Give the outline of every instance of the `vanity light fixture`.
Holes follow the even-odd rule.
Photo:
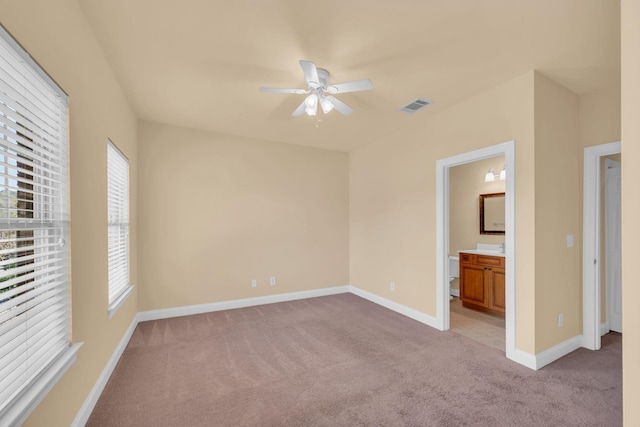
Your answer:
[[[491,182],[495,181],[496,178],[499,178],[501,180],[505,180],[506,178],[506,168],[504,165],[499,175],[494,173],[494,169],[490,168],[485,175],[485,182]]]

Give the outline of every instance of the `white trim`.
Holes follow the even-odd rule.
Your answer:
[[[11,47],[30,67],[34,71],[60,96],[64,103],[67,107],[69,103],[69,96],[62,88],[40,65],[30,54],[13,36],[1,23],[0,26],[0,38],[4,39]]]
[[[600,336],[602,336],[610,332],[610,330],[607,322],[605,322],[600,324]]]
[[[600,169],[600,157],[622,152],[620,141],[591,147],[584,148],[583,203],[583,258],[582,262],[583,268],[583,325],[582,346],[592,350],[600,350],[600,249]]]
[[[419,322],[431,327],[438,329],[438,323],[437,319],[417,310],[410,308],[398,303],[379,296],[364,290],[351,286],[350,285],[349,291],[354,294],[386,308],[408,317]]]
[[[533,370],[536,370],[537,362],[536,356],[521,350],[515,349],[510,359],[519,364]]]
[[[113,316],[129,297],[131,294],[134,288],[132,285],[128,285],[120,295],[114,300],[112,304],[109,305],[108,310],[108,319],[111,319]]]
[[[138,315],[136,315],[119,343],[97,381],[91,390],[84,403],[80,409],[71,425],[73,427],[83,427],[87,422],[96,404],[106,385],[129,342],[139,322]]]
[[[0,425],[17,426],[23,424],[35,408],[37,407],[47,394],[75,362],[77,358],[78,351],[84,343],[80,342],[72,345],[47,369],[43,373],[40,377],[31,384],[26,391],[3,415],[0,420]]]
[[[338,287],[326,288],[313,290],[271,295],[203,304],[163,309],[146,311],[138,313],[138,320],[143,321],[156,320],[211,312],[255,306],[303,299],[345,293],[349,293],[349,286],[340,286]]]
[[[578,335],[538,354],[535,356],[536,364],[534,369],[539,369],[555,361],[576,350],[582,346],[583,336]]]
[[[532,355],[521,350],[517,349],[513,352],[514,357],[510,359],[524,366],[534,370],[538,370],[574,351],[582,346],[583,337],[578,335],[536,355]]]
[[[506,279],[505,340],[506,357],[527,366],[526,358],[521,355],[528,354],[521,351],[516,352],[516,274],[515,239],[515,178],[516,174],[515,155],[515,140],[504,143],[443,159],[436,161],[436,304],[436,328],[447,331],[450,327],[448,266],[449,242],[449,168],[455,166],[501,155],[505,155],[505,165],[507,172],[505,184],[505,218],[506,222],[505,245]]]
[[[450,289],[450,295],[454,296],[459,297],[459,289],[451,288]]]

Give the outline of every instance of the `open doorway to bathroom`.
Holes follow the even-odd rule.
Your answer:
[[[450,330],[484,344],[505,352],[505,271],[504,266],[506,169],[504,155],[489,158],[454,166],[449,169],[449,251],[450,311]],[[465,287],[461,286],[461,277],[464,277]]]
[[[449,330],[451,313],[449,270],[450,238],[450,196],[449,192],[450,180],[450,170],[458,166],[500,156],[503,156],[504,162],[495,173],[499,174],[503,165],[506,173],[504,201],[505,205],[504,266],[504,304],[505,308],[504,327],[504,337],[506,357],[526,366],[533,367],[535,363],[527,354],[516,350],[516,285],[515,262],[515,181],[516,172],[515,157],[515,141],[511,141],[442,159],[436,161],[436,267],[437,295],[436,318],[438,327],[443,330]],[[481,183],[484,176],[480,176]]]

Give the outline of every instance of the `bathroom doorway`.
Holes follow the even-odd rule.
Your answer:
[[[515,140],[436,161],[436,262],[437,297],[436,318],[440,329],[449,331],[451,314],[449,273],[450,233],[450,168],[465,164],[500,156],[504,156],[504,166],[506,171],[505,184],[505,248],[504,252],[505,258],[505,349],[506,357],[526,366],[530,366],[532,362],[516,350],[515,321],[516,315],[515,293],[516,289],[515,276]]]
[[[505,269],[486,266],[468,262],[477,259],[479,247],[484,248],[481,252],[488,261],[504,265],[505,219],[505,208],[504,199],[506,180],[506,168],[504,154],[485,159],[449,167],[449,248],[450,312],[450,330],[481,343],[505,352],[504,283]],[[466,273],[467,286],[465,294],[460,294],[460,272]],[[496,305],[490,304],[495,301],[494,291],[500,300]],[[460,252],[467,254],[460,264]],[[496,272],[491,275],[492,268]]]

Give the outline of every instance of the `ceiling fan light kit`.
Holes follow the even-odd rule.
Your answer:
[[[325,97],[320,101],[323,113],[326,114],[333,110],[334,109],[334,105],[331,100],[334,97],[330,96],[327,96],[329,97]]]
[[[299,116],[306,112],[309,116],[316,116],[319,103],[323,113],[326,114],[334,109],[344,115],[348,115],[352,113],[353,109],[333,96],[335,94],[362,91],[372,89],[373,86],[371,81],[367,79],[332,85],[328,85],[330,78],[330,73],[325,69],[321,68],[317,68],[313,62],[305,60],[300,60],[299,62],[304,74],[308,86],[308,90],[300,89],[261,87],[260,90],[264,92],[293,93],[291,94],[309,94],[296,110],[292,114],[292,116]]]

